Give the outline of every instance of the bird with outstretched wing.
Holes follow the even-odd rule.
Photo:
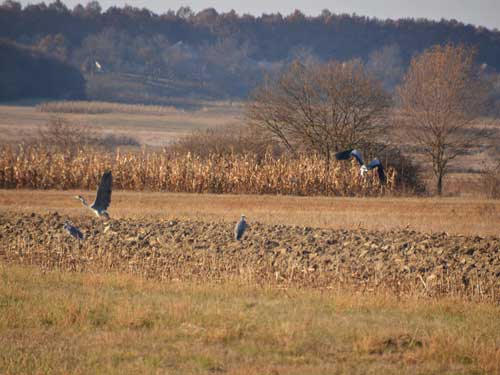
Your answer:
[[[90,206],[82,196],[79,195],[75,197],[81,201],[84,206],[90,209],[99,217],[104,217],[109,219],[109,215],[107,212],[108,207],[109,207],[111,202],[112,182],[112,175],[111,171],[106,171],[102,176],[97,192],[96,199]]]
[[[347,149],[349,150],[342,151],[335,154],[336,160],[349,160],[352,156],[356,159],[360,166],[360,173],[363,177],[367,171],[371,170],[376,168],[378,173],[379,180],[381,184],[386,184],[386,178],[383,166],[379,159],[374,159],[367,165],[365,165],[363,159],[362,154],[358,150],[354,149]]]

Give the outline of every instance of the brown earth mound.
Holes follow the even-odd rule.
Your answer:
[[[220,280],[236,277],[259,283],[266,282],[321,287],[352,287],[367,291],[382,287],[398,293],[414,292],[428,294],[465,295],[500,300],[500,239],[496,237],[477,237],[449,235],[445,233],[428,234],[407,230],[380,232],[361,230],[330,230],[291,226],[251,223],[241,243],[233,240],[233,223],[169,220],[154,222],[140,222],[132,220],[113,220],[106,224],[92,217],[75,219],[73,223],[83,231],[87,239],[80,241],[71,237],[61,228],[64,220],[58,213],[32,214],[2,213],[0,217],[0,257],[3,261],[37,265],[48,269],[57,268],[76,271],[107,270],[125,271],[163,280]]]

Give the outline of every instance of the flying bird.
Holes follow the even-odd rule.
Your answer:
[[[348,160],[352,157],[354,157],[360,165],[360,173],[363,177],[367,171],[377,168],[378,176],[381,184],[385,184],[386,178],[383,166],[379,159],[374,159],[367,165],[365,165],[362,156],[360,152],[354,149],[350,149],[348,150],[342,151],[335,154],[336,160]]]
[[[73,237],[80,240],[84,239],[84,237],[82,233],[79,229],[74,226],[70,224],[68,220],[67,219],[64,223],[63,228]]]
[[[97,61],[95,61],[95,65],[97,69],[97,71],[101,71],[102,69],[102,68],[101,64]]]
[[[247,222],[245,220],[245,215],[242,215],[240,220],[236,225],[234,230],[235,240],[241,240],[244,233],[248,226]]]
[[[106,210],[109,206],[111,202],[112,180],[112,176],[111,171],[106,171],[103,175],[99,186],[97,192],[96,199],[90,206],[83,197],[79,195],[74,197],[81,201],[84,206],[90,209],[99,217],[103,217],[109,220],[109,215]]]

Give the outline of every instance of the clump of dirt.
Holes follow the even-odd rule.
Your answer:
[[[470,295],[500,299],[500,239],[496,237],[478,237],[451,235],[444,233],[427,234],[408,230],[377,231],[320,229],[305,227],[252,223],[241,242],[233,241],[233,223],[184,220],[143,221],[139,222],[131,219],[113,220],[107,224],[94,218],[74,218],[73,223],[87,235],[84,241],[75,240],[62,230],[64,219],[56,212],[44,214],[5,213],[0,215],[0,259],[9,262],[38,265],[42,267],[79,271],[98,269],[124,271],[162,280],[221,280],[241,276],[253,282],[272,282],[320,287],[339,287],[346,285],[369,291],[379,288],[388,288],[398,293],[415,292],[431,295],[442,294]]]

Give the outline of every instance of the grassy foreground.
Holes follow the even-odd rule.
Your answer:
[[[449,299],[423,300],[415,297],[399,300],[389,294],[363,295],[328,290],[280,289],[270,286],[249,285],[237,280],[223,284],[157,283],[122,274],[82,274],[51,272],[45,273],[35,268],[0,265],[0,374],[51,373],[77,374],[148,373],[187,374],[212,373],[253,374],[393,373],[430,374],[494,373],[500,371],[500,307]]]

